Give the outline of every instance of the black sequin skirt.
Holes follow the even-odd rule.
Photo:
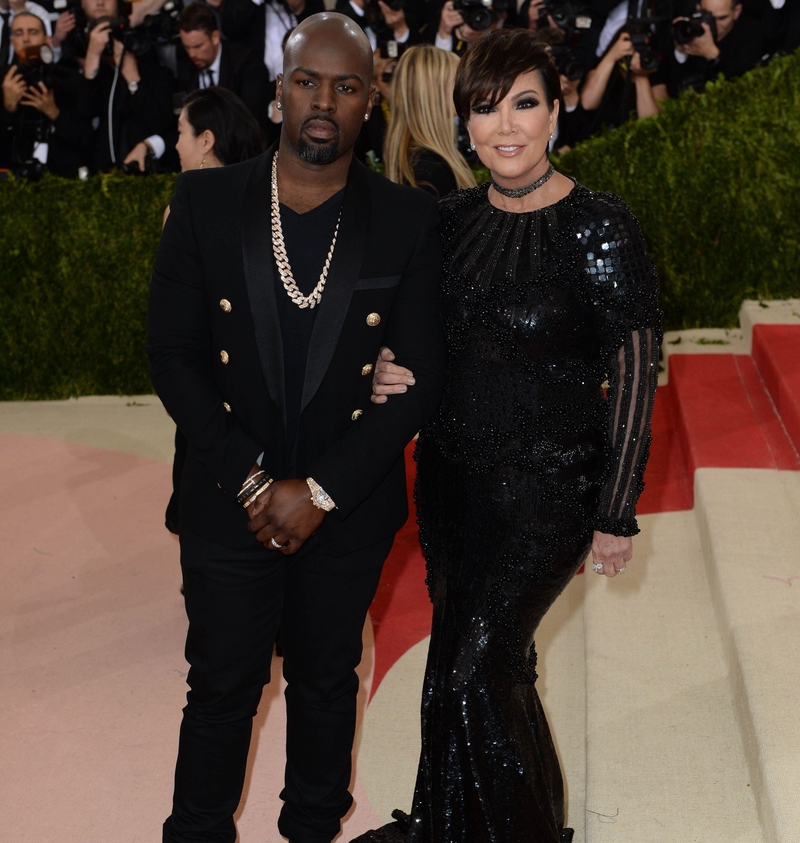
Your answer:
[[[422,750],[409,837],[411,843],[558,843],[564,823],[564,791],[558,759],[536,688],[535,631],[543,616],[579,568],[590,546],[591,532],[586,525],[598,497],[594,478],[542,479],[508,468],[480,469],[446,459],[432,441],[423,439],[418,450],[417,502],[434,617],[422,702]]]

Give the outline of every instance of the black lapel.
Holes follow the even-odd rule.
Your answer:
[[[245,188],[242,207],[242,248],[244,269],[259,356],[270,397],[285,417],[284,372],[282,337],[275,292],[275,273],[270,224],[270,201],[271,167],[275,146],[258,158],[252,169]]]
[[[370,216],[370,196],[367,169],[354,158],[348,174],[337,241],[326,284],[318,310],[311,338],[305,374],[301,411],[307,406],[316,393],[326,373],[335,350],[358,278],[366,248]]]

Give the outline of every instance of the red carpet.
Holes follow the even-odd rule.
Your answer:
[[[646,487],[637,509],[639,514],[692,509],[694,470],[705,467],[771,468],[781,470],[800,470],[800,326],[758,325],[754,327],[753,356],[726,354],[670,355],[670,382],[658,391],[653,414],[651,455],[645,477]],[[372,695],[391,666],[406,651],[429,634],[431,611],[424,583],[424,567],[412,505],[412,516],[398,535],[370,613],[374,623],[376,651]],[[414,469],[412,444],[407,450],[406,457],[411,492]]]

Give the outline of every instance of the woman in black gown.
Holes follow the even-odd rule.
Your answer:
[[[545,149],[558,116],[559,77],[546,52],[531,32],[502,30],[479,38],[462,60],[455,87],[456,108],[492,178],[491,184],[449,195],[441,204],[444,251],[443,309],[449,346],[447,385],[440,410],[419,438],[417,492],[419,520],[434,615],[422,706],[422,752],[408,838],[413,843],[555,843],[569,839],[559,763],[537,692],[533,635],[541,619],[592,550],[594,571],[610,577],[623,572],[631,556],[631,536],[638,532],[634,511],[649,450],[649,423],[656,384],[660,328],[656,274],[637,223],[618,197],[594,192],[551,170]],[[385,351],[376,376],[376,402],[412,386],[409,371],[385,362],[393,356]]]

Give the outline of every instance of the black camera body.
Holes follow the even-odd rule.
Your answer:
[[[52,48],[47,43],[40,46],[24,48],[21,54],[16,55],[18,62],[17,67],[18,71],[25,81],[28,87],[34,87],[43,82],[51,90],[53,86],[53,78],[55,74],[54,55]]]
[[[561,29],[566,31],[591,29],[592,23],[592,11],[585,3],[574,3],[569,0],[544,0],[544,4],[540,9],[540,20],[552,17],[554,23]]]
[[[121,42],[127,51],[137,56],[142,56],[154,47],[177,40],[179,36],[179,16],[183,5],[182,0],[168,0],[156,14],[146,16],[143,22],[137,27],[130,27],[130,2],[120,2],[119,7],[121,14],[118,18],[102,17],[92,21],[88,20],[80,4],[68,8],[76,17],[76,26],[68,38],[70,53],[76,57],[84,57],[88,48],[89,35],[95,27],[106,22],[110,25],[110,37],[104,55],[113,55],[113,46],[112,39]]]
[[[623,30],[629,34],[635,52],[639,54],[641,68],[645,71],[656,71],[660,64],[660,56],[656,46],[656,41],[653,29],[654,20],[650,18],[629,18]]]
[[[704,23],[708,25],[715,42],[717,41],[717,33],[716,20],[713,14],[707,10],[701,9],[689,16],[676,19],[672,26],[671,33],[676,45],[684,45],[703,35],[704,31],[703,27]]]
[[[454,0],[453,9],[459,12],[466,24],[476,31],[482,31],[490,28],[497,19],[497,14],[506,11],[510,8],[510,0],[462,0]]]
[[[575,47],[567,44],[557,44],[550,47],[550,52],[559,74],[573,81],[582,80],[588,71],[589,63],[589,57],[585,48],[579,46]]]

